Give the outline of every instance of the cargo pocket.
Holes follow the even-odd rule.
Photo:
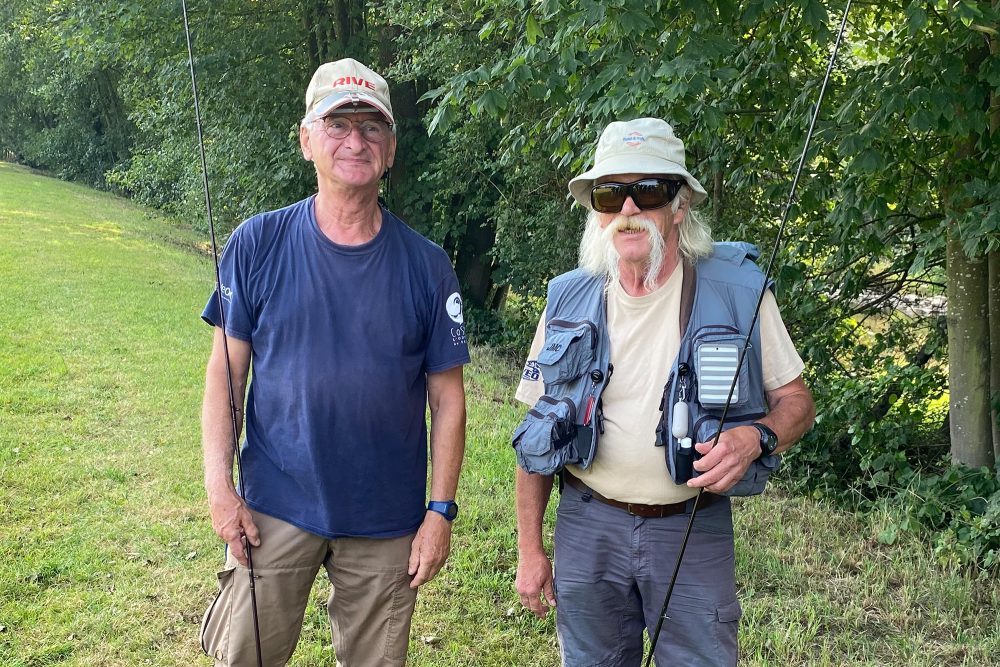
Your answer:
[[[574,443],[576,432],[575,420],[577,407],[567,398],[557,400],[547,395],[543,395],[515,430],[512,439],[518,465],[527,472],[550,475],[559,471],[567,462],[572,462],[577,458]]]
[[[716,611],[717,622],[716,627],[716,637],[718,645],[716,653],[720,659],[718,664],[727,664],[736,665],[738,660],[738,624],[742,614],[742,610],[738,600],[731,603],[719,606]]]
[[[548,384],[561,384],[578,378],[589,370],[595,359],[597,339],[596,325],[586,320],[575,322],[560,320],[551,320],[546,324],[544,345],[538,356],[538,364],[544,380]]]
[[[204,615],[201,626],[200,635],[201,646],[206,655],[220,661],[225,662],[228,650],[228,641],[232,602],[233,579],[236,566],[218,572],[219,591]]]

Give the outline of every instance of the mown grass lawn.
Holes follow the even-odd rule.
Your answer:
[[[213,284],[204,239],[128,202],[0,163],[0,665],[14,667],[53,665],[207,665],[196,638],[202,611],[211,599],[222,550],[207,521],[201,482],[198,416],[204,363],[211,333],[197,316]],[[816,501],[773,492],[738,504],[738,564],[744,608],[741,636],[745,665],[1000,665],[1000,593],[997,578],[941,569],[926,545],[907,535],[891,548],[878,544],[879,520],[857,518]],[[469,436],[452,557],[443,573],[421,592],[411,638],[411,665],[558,665],[553,619],[538,621],[520,609],[512,585],[516,562],[511,451],[506,441],[522,410],[511,399],[517,364],[478,348],[468,372]],[[316,585],[294,665],[332,665],[333,659],[323,606],[328,588],[321,579]]]

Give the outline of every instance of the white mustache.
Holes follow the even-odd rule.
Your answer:
[[[626,216],[620,215],[613,219],[606,229],[616,232],[633,232],[646,231],[652,234],[659,232],[654,223],[648,218],[640,216]]]
[[[616,216],[603,228],[600,224],[600,217],[594,213],[588,218],[580,246],[580,266],[595,274],[608,276],[609,284],[618,283],[620,278],[619,256],[614,241],[615,233],[644,231],[648,232],[649,256],[644,281],[647,290],[651,291],[657,287],[656,281],[664,258],[665,240],[652,220],[643,216]]]

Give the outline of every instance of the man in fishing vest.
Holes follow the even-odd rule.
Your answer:
[[[742,612],[736,594],[733,530],[729,495],[759,494],[783,453],[812,426],[815,405],[801,375],[803,365],[785,329],[774,298],[754,260],[757,249],[747,243],[716,244],[693,208],[706,198],[705,190],[686,169],[684,146],[664,120],[645,118],[609,124],[598,141],[593,168],[569,182],[573,199],[590,210],[580,248],[580,268],[553,279],[516,396],[531,408],[512,438],[519,465],[516,475],[519,561],[515,585],[524,605],[541,618],[558,603],[557,626],[564,665],[635,666],[642,662],[643,632],[655,629],[696,493],[704,489],[654,657],[657,665],[731,666],[737,663],[737,625]],[[554,540],[554,568],[543,548],[541,525],[556,474],[561,480]],[[721,436],[712,444],[735,377],[735,384]],[[750,329],[760,290],[765,291],[758,325]],[[749,337],[747,355],[738,368],[739,352]]]
[[[252,217],[234,230],[221,259],[221,299],[227,331],[223,332],[218,292],[209,300],[202,317],[216,329],[208,367],[202,420],[206,487],[213,528],[227,545],[226,569],[219,573],[220,593],[203,617],[202,646],[218,665],[258,665],[245,539],[251,546],[263,666],[286,665],[296,646],[312,584],[320,567],[325,568],[333,587],[327,604],[338,666],[380,667],[404,665],[417,588],[434,577],[447,559],[465,436],[463,365],[469,361],[457,278],[446,252],[415,232],[378,202],[379,182],[393,162],[397,144],[388,86],[382,77],[355,60],[345,59],[318,67],[306,92],[306,114],[300,125],[300,149],[317,171],[318,193],[288,207]],[[224,342],[228,342],[236,409],[241,413],[250,369],[240,481],[245,503],[233,484],[233,421],[243,424],[242,414],[231,417]],[[432,470],[428,495],[426,407],[430,406]]]

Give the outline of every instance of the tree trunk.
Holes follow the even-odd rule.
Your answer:
[[[428,139],[425,127],[421,121],[420,111],[417,101],[419,97],[415,81],[389,80],[392,108],[397,130],[397,148],[390,176],[390,196],[386,199],[389,207],[406,219],[420,226],[424,221],[418,219],[422,212],[406,205],[405,194],[414,184],[410,182],[419,176],[419,169],[415,176],[409,167],[414,161],[414,157]],[[372,35],[376,53],[376,61],[372,67],[377,71],[384,74],[394,64],[396,57],[395,46],[400,30],[396,25],[371,26],[377,33]]]
[[[303,0],[301,7],[303,24],[307,34],[306,46],[312,71],[324,63],[347,57],[352,57],[368,64],[366,28],[364,21],[365,5],[363,0]]]
[[[951,229],[947,239],[949,367],[951,457],[954,462],[974,467],[993,466],[991,411],[989,396],[989,357],[990,353],[987,303],[988,281],[987,265],[984,258],[971,259],[966,256],[958,230]]]
[[[96,114],[94,120],[95,133],[99,135],[107,149],[107,156],[109,160],[108,168],[127,160],[131,152],[133,126],[126,111],[119,90],[119,73],[104,66],[93,73],[92,82],[95,88]]]
[[[302,18],[303,28],[307,35],[307,53],[310,65],[309,70],[310,76],[322,63],[320,56],[320,50],[317,32],[317,13],[315,0],[303,0],[302,5]]]
[[[1000,252],[995,251],[988,254],[989,308],[990,364],[990,393],[992,409],[991,415],[994,464],[1000,459]]]
[[[989,296],[990,368],[990,385],[992,409],[992,426],[994,465],[1000,460],[1000,252],[994,251],[988,254]],[[995,89],[990,96],[990,137],[995,139],[1000,128],[1000,96]],[[1000,51],[1000,40],[995,35],[990,37],[990,53],[995,59]],[[993,0],[993,8],[1000,6],[1000,1]]]
[[[469,221],[456,258],[455,268],[463,290],[463,298],[469,303],[480,309],[489,308],[492,302],[493,291],[491,251],[495,241],[495,227],[487,221]]]
[[[721,223],[724,205],[724,181],[722,169],[720,168],[714,172],[713,179],[713,197],[712,201],[713,213],[713,226],[716,230]]]
[[[950,417],[951,455],[953,462],[973,467],[995,466],[991,397],[991,366],[989,265],[986,256],[968,257],[963,248],[963,235],[960,224],[969,208],[979,202],[969,201],[959,195],[960,183],[953,181],[943,187],[942,199],[949,224],[947,232],[946,260],[948,308]],[[983,137],[970,135],[956,142],[953,157],[955,179],[965,178],[962,174],[974,173],[975,146]],[[965,58],[967,71],[976,71],[988,57],[991,47],[984,43],[982,47],[968,51]],[[984,102],[985,108],[994,101],[991,94]]]
[[[363,62],[368,61],[365,15],[365,0],[333,0],[335,22],[336,52],[331,59],[337,59],[345,57],[351,57]]]

